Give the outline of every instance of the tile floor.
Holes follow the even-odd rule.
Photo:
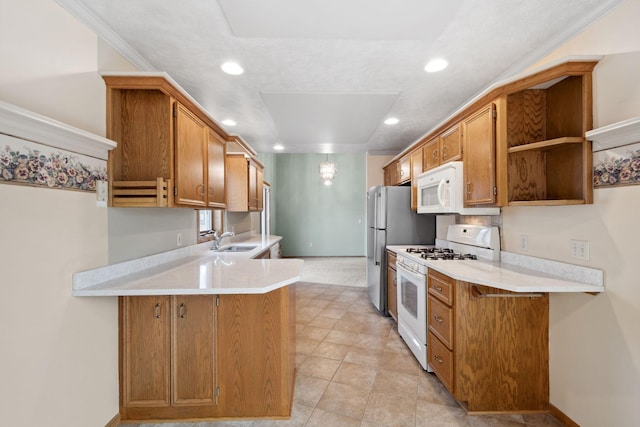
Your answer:
[[[524,426],[557,427],[561,426],[552,416],[544,415],[467,416],[433,374],[424,372],[399,336],[393,319],[379,316],[368,301],[365,288],[321,283],[322,269],[336,278],[336,265],[345,270],[345,284],[353,283],[353,269],[361,269],[364,275],[364,258],[331,259],[313,259],[302,277],[305,281],[296,284],[297,316],[297,375],[292,416],[290,420],[257,420],[146,425],[139,427],[269,427],[274,426],[337,427],[342,426],[365,427],[388,426],[471,426],[520,427]]]

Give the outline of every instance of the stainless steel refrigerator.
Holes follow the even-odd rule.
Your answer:
[[[386,245],[410,245],[414,244],[433,245],[435,241],[435,215],[423,214],[419,215],[411,210],[410,205],[411,188],[396,186],[390,187],[376,186],[369,189],[367,196],[367,289],[370,300],[377,310],[387,315],[387,272]]]

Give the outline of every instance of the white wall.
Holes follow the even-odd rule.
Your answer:
[[[367,154],[366,159],[366,168],[367,174],[366,187],[365,191],[369,189],[370,187],[378,185],[383,185],[384,181],[384,175],[383,166],[391,160],[395,156],[391,155],[371,155]]]
[[[10,426],[84,427],[105,425],[118,411],[117,362],[117,301],[113,298],[75,298],[71,296],[71,273],[107,264],[107,209],[96,207],[95,194],[0,184],[0,286],[3,302],[0,312],[0,379],[0,424]],[[103,136],[105,125],[105,92],[102,80],[96,72],[97,38],[51,0],[0,0],[0,99]]]
[[[508,207],[503,209],[503,250],[519,253],[518,240],[521,233],[529,236],[529,255],[581,264],[570,257],[569,239],[590,241],[590,260],[582,264],[605,270],[605,293],[595,296],[583,294],[553,294],[550,301],[550,402],[583,427],[617,426],[640,426],[640,413],[637,406],[640,401],[640,292],[640,265],[637,244],[640,237],[637,212],[640,208],[640,186],[595,189],[593,205],[556,207]],[[586,54],[608,55],[594,69],[594,128],[640,115],[640,29],[637,18],[640,14],[640,1],[628,0],[536,65],[569,55]]]

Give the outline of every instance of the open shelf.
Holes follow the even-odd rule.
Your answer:
[[[585,142],[585,138],[576,137],[562,137],[544,141],[525,144],[511,147],[507,150],[509,154],[523,151],[538,150],[547,150],[552,149],[560,145],[569,144],[582,144]]]

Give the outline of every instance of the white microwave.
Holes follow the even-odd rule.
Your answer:
[[[418,200],[417,213],[456,213],[466,215],[500,215],[500,208],[464,208],[464,193],[463,162],[459,161],[452,161],[444,164],[418,175],[417,180],[417,190]]]

